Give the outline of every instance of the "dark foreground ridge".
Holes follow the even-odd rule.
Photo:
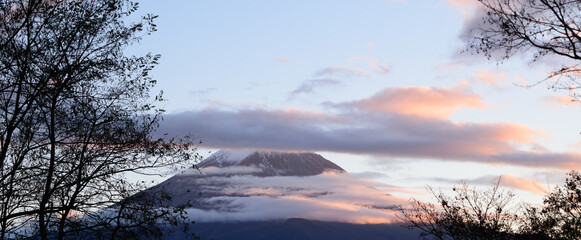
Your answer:
[[[418,231],[411,231],[397,224],[361,224],[334,222],[316,221],[299,218],[291,218],[286,220],[276,221],[231,222],[197,223],[193,225],[191,230],[203,239],[224,240],[269,240],[273,239],[280,240],[363,240],[407,240],[418,239],[419,235]]]

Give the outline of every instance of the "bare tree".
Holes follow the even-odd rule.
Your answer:
[[[139,4],[126,0],[77,0],[0,0],[0,239],[8,239],[35,236],[41,239],[63,239],[69,236],[93,231],[101,233],[103,238],[113,239],[136,231],[139,226],[153,234],[160,229],[152,227],[162,223],[176,223],[177,219],[183,219],[183,209],[167,209],[160,203],[146,207],[155,200],[141,200],[133,195],[143,189],[142,185],[130,182],[125,178],[128,173],[152,173],[153,169],[191,165],[198,157],[188,139],[180,140],[153,139],[152,133],[157,127],[162,112],[153,102],[162,100],[161,95],[155,96],[155,101],[150,101],[149,91],[156,83],[148,74],[157,63],[159,56],[149,55],[138,57],[125,55],[125,48],[138,41],[144,36],[155,31],[154,15],[146,15],[137,23],[125,23],[125,19],[137,10]]]
[[[453,188],[454,196],[450,197],[440,192],[437,193],[430,188],[429,191],[434,197],[437,203],[435,204],[412,199],[409,205],[400,207],[400,213],[398,217],[405,222],[406,226],[411,229],[420,229],[422,237],[427,238],[429,237],[442,240],[453,239],[460,240],[495,239],[514,239],[514,234],[513,227],[517,221],[514,205],[514,194],[498,188],[500,180],[492,188],[482,191],[471,188],[464,184],[462,186]]]
[[[400,213],[398,217],[411,229],[420,229],[422,237],[430,237],[441,240],[452,239],[489,239],[558,240],[581,239],[581,174],[575,171],[571,171],[563,186],[559,186],[545,196],[542,206],[538,207],[527,204],[515,204],[512,193],[499,188],[498,182],[494,187],[484,191],[470,188],[465,185],[453,189],[455,194],[451,197],[441,193],[437,193],[430,189],[437,204],[424,202],[412,199],[409,205],[400,207]]]
[[[468,50],[479,54],[483,54],[490,58],[494,56],[500,56],[500,59],[507,59],[518,53],[530,54],[531,60],[535,61],[547,55],[559,56],[566,63],[552,72],[546,80],[552,79],[551,88],[569,90],[572,96],[577,99],[575,90],[581,86],[576,77],[581,70],[578,62],[581,58],[581,2],[568,0],[478,0],[485,11],[480,22],[471,28],[467,36],[468,42]]]

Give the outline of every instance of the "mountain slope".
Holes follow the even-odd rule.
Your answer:
[[[185,170],[145,192],[151,194],[160,194],[167,197],[171,206],[185,206],[189,216],[196,221],[192,230],[206,239],[389,239],[418,239],[404,235],[408,232],[394,224],[365,224],[393,222],[393,210],[398,199],[390,195],[386,189],[390,186],[368,179],[362,179],[350,174],[332,162],[315,153],[292,153],[249,151],[219,151],[200,163],[199,170],[193,169]],[[182,239],[178,236],[172,239]]]

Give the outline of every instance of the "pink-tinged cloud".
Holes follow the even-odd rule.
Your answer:
[[[475,0],[447,0],[448,2],[451,6],[464,9],[474,7],[478,2]]]
[[[547,107],[552,108],[559,108],[564,107],[579,106],[579,102],[570,96],[562,95],[547,95],[549,96],[545,96],[542,100]]]
[[[462,15],[465,20],[471,18],[471,16],[475,13],[473,13],[475,8],[477,7],[479,3],[475,0],[447,0],[448,4],[452,7],[456,8],[460,11]]]
[[[382,111],[386,111],[404,115],[410,115],[425,118],[434,118],[443,119],[447,118],[457,110],[463,108],[484,108],[487,106],[482,102],[481,97],[462,87],[448,88],[412,87],[397,87],[386,89],[369,98],[364,99],[342,105],[347,106],[354,107],[376,112]]]
[[[283,62],[287,62],[288,60],[288,58],[286,57],[279,57],[274,60],[276,61]]]
[[[515,176],[511,174],[505,174],[501,176],[501,185],[510,187],[523,190],[526,191],[539,195],[543,195],[547,193],[547,188],[535,180],[533,179],[520,178]]]
[[[493,185],[499,183],[500,186],[526,191],[538,195],[545,195],[547,192],[547,186],[546,186],[531,178],[521,178],[509,173],[500,176],[496,175],[487,175],[472,179],[464,179],[461,181],[470,185]],[[458,179],[435,178],[431,178],[426,180],[450,183],[454,184],[458,183]]]
[[[472,80],[476,82],[480,82],[485,83],[491,86],[496,87],[500,86],[507,78],[505,73],[503,72],[493,72],[484,70],[480,70],[475,72],[473,77]]]
[[[348,59],[346,60],[349,62],[363,61],[367,63],[370,70],[371,70],[377,74],[383,75],[389,73],[389,62],[382,63],[377,59],[373,57],[369,56],[355,56]]]

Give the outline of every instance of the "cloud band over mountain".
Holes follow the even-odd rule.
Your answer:
[[[447,160],[505,164],[534,167],[552,167],[568,169],[581,166],[579,159],[581,154],[572,152],[552,152],[539,145],[534,139],[547,134],[522,124],[499,122],[488,123],[474,122],[460,122],[449,120],[449,115],[462,108],[473,108],[482,109],[486,107],[479,96],[464,87],[441,88],[417,87],[401,87],[383,90],[371,97],[357,101],[324,104],[327,113],[296,110],[272,110],[260,108],[244,108],[233,110],[211,108],[166,115],[160,131],[173,136],[189,134],[202,140],[204,147],[318,151],[324,151],[378,155],[397,157]]]

